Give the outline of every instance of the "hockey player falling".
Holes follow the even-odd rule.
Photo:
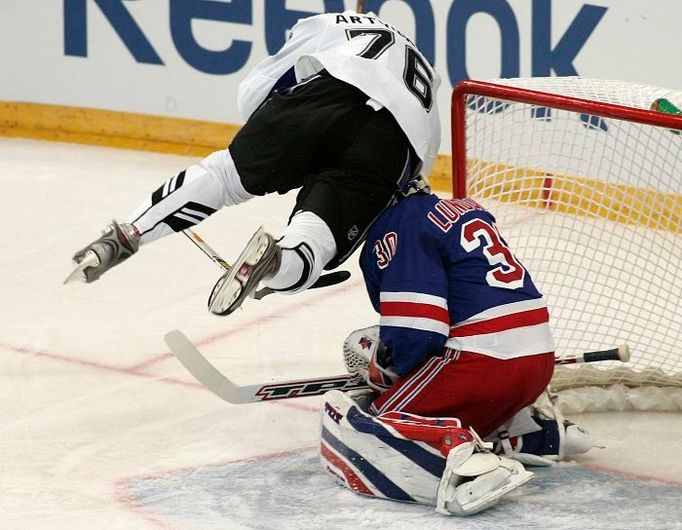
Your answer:
[[[553,346],[547,323],[547,311],[527,272],[517,263],[496,231],[492,217],[471,203],[442,203],[423,190],[441,140],[436,98],[440,78],[412,42],[397,29],[373,15],[348,12],[304,18],[295,25],[284,48],[258,65],[239,86],[238,105],[246,122],[228,148],[212,154],[166,181],[122,223],[114,222],[101,237],[74,255],[77,266],[67,280],[91,282],[138,251],[138,247],[171,233],[189,229],[224,206],[235,205],[264,194],[300,189],[292,215],[279,240],[258,229],[233,266],[216,282],[208,306],[214,314],[229,315],[261,286],[285,294],[298,293],[316,284],[323,271],[336,268],[363,242],[374,220],[399,197],[417,194],[389,210],[372,228],[372,236],[361,257],[373,305],[381,311],[381,339],[352,334],[347,347],[375,354],[367,360],[368,379],[383,392],[368,410],[345,394],[330,393],[325,403],[322,455],[327,468],[357,492],[398,500],[436,504],[442,513],[465,515],[485,509],[530,477],[520,462],[486,451],[474,432],[487,437],[539,396],[551,378]],[[546,432],[527,415],[524,429]],[[551,419],[553,434],[564,433],[563,422]],[[421,234],[428,238],[416,246]]]
[[[216,285],[210,303],[211,312],[226,315],[238,308],[258,283],[282,293],[299,293],[314,284],[324,269],[335,269],[361,244],[371,222],[394,200],[395,195],[425,184],[420,176],[429,174],[440,143],[440,127],[435,95],[441,79],[410,40],[393,27],[373,16],[347,12],[310,17],[297,22],[281,51],[256,66],[239,87],[238,107],[246,122],[227,149],[216,152],[168,180],[129,216],[128,222],[112,225],[102,237],[76,254],[74,258],[79,264],[73,275],[90,282],[137,251],[138,247],[168,234],[188,229],[224,206],[232,206],[269,193],[281,193],[300,188],[291,219],[277,242],[268,234],[257,232],[229,272]]]

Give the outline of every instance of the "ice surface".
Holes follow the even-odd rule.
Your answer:
[[[601,520],[600,529],[646,528],[682,528],[682,509],[678,490],[662,483],[589,470],[575,464],[562,463],[552,468],[539,468],[531,482],[505,497],[496,507],[460,523],[438,514],[430,507],[361,497],[344,488],[320,472],[319,459],[315,449],[191,469],[180,470],[160,476],[146,476],[129,480],[125,486],[140,505],[159,514],[175,526],[182,527],[188,523],[213,529],[230,520],[230,527],[268,530],[274,528],[350,528],[373,529],[388,527],[398,530],[425,528],[436,530],[465,526],[470,530],[495,528],[528,529],[549,520],[553,529],[595,528],[594,521]],[[654,511],[640,509],[644,503],[654,503],[661,508]],[[622,504],[614,511],[615,501]],[[254,476],[260,477],[254,485]]]
[[[344,490],[322,471],[316,457],[319,397],[231,407],[195,383],[164,345],[163,336],[170,329],[181,328],[219,368],[240,384],[342,372],[341,343],[349,331],[375,323],[354,258],[348,262],[353,278],[338,286],[290,297],[272,295],[258,302],[249,300],[241,310],[224,319],[206,311],[206,298],[221,271],[182,236],[170,237],[143,248],[138,255],[91,285],[61,283],[70,271],[70,255],[96,237],[112,218],[124,218],[151,190],[195,160],[185,157],[4,138],[0,140],[0,233],[3,251],[0,257],[0,529],[293,528],[499,528],[680,528],[682,497],[682,414],[589,414],[574,418],[592,429],[607,448],[593,451],[576,462],[537,472],[538,477],[509,496],[498,508],[465,521],[438,516],[428,508],[363,498]],[[234,259],[259,223],[275,234],[285,225],[294,195],[267,197],[217,214],[196,229],[226,260]]]

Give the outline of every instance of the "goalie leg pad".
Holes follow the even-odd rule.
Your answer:
[[[599,447],[590,433],[581,427],[566,420],[559,422],[555,420],[534,416],[534,419],[541,428],[537,431],[514,437],[509,437],[508,442],[502,439],[499,444],[500,449],[495,452],[502,452],[507,456],[529,465],[550,465],[554,462],[568,459],[573,456],[585,453],[594,447]]]
[[[321,450],[321,461],[324,467],[344,485],[357,493],[391,500],[420,503],[439,507],[439,511],[452,515],[466,515],[480,511],[496,503],[501,496],[529,479],[533,475],[526,472],[520,463],[502,458],[483,450],[478,439],[471,431],[462,428],[456,418],[427,418],[411,414],[393,412],[377,417],[367,414],[356,403],[351,394],[332,391],[326,394],[322,415]]]
[[[363,411],[352,397],[339,391],[330,391],[325,396],[322,412],[321,429],[321,462],[325,469],[333,475],[345,486],[357,493],[396,501],[421,503],[434,505],[437,486],[445,466],[445,460],[440,451],[427,443],[411,440],[400,434],[394,427]]]
[[[476,514],[498,503],[502,496],[531,479],[533,474],[525,470],[520,462],[497,456],[487,452],[471,454],[464,463],[460,463],[462,458],[455,449],[450,453],[444,473],[439,485],[437,496],[437,511],[445,515],[466,516]]]

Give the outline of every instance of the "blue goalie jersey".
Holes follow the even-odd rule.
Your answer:
[[[384,212],[370,228],[360,259],[368,293],[375,310],[380,313],[380,339],[392,350],[393,368],[399,375],[405,375],[430,356],[437,355],[447,348],[507,359],[554,352],[546,304],[527,271],[514,255],[497,229],[493,215],[471,199],[441,199],[436,196],[420,193],[406,198]]]

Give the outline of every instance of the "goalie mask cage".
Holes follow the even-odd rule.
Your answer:
[[[548,303],[558,356],[570,356],[585,351],[610,348],[627,342],[633,353],[627,369],[615,362],[598,363],[599,367],[575,365],[558,368],[552,383],[555,390],[586,386],[671,387],[676,404],[661,405],[662,409],[682,409],[682,272],[682,116],[651,111],[652,103],[662,97],[678,107],[682,106],[682,92],[622,82],[569,77],[555,78],[499,79],[489,82],[465,81],[456,86],[452,98],[453,195],[471,197],[491,210],[512,249],[532,274]]]

